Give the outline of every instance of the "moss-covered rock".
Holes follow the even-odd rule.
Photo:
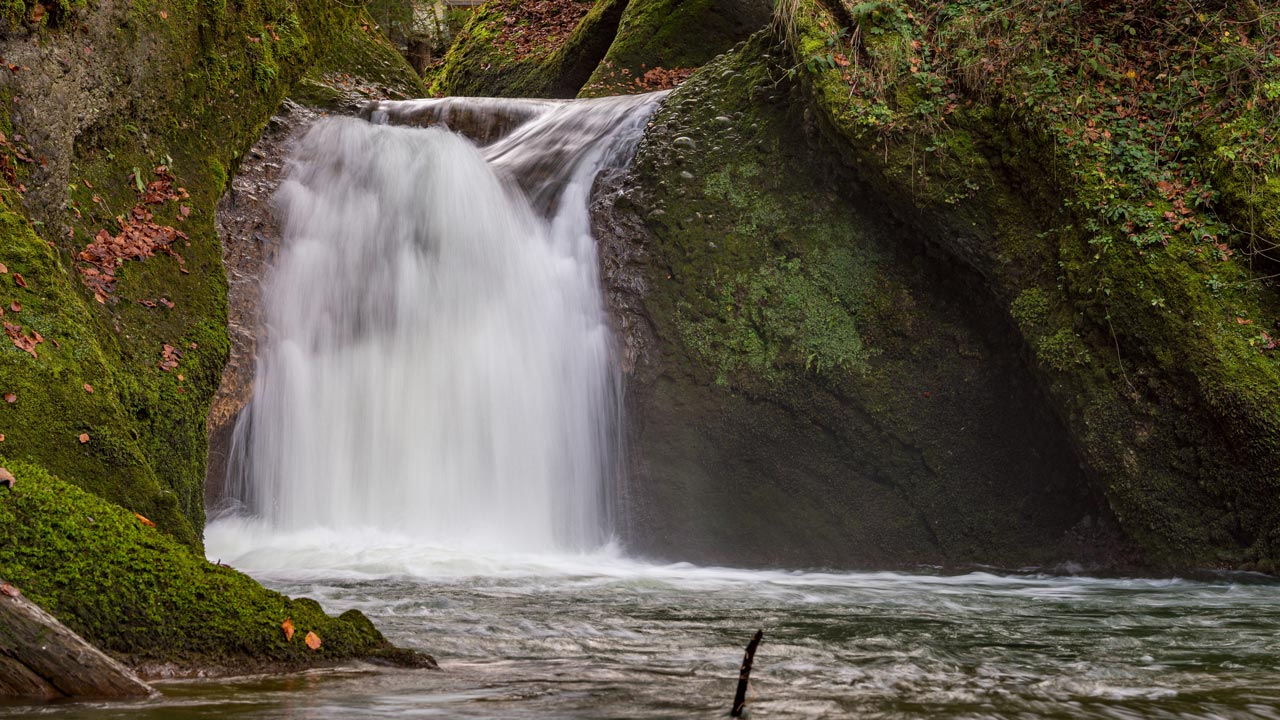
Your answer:
[[[994,299],[981,294],[981,277],[947,265],[881,207],[881,200],[851,178],[806,118],[804,96],[788,77],[786,59],[761,37],[707,66],[674,92],[653,120],[624,187],[602,192],[595,228],[605,247],[606,280],[632,367],[627,394],[632,468],[626,495],[628,540],[641,552],[694,561],[796,566],[875,567],[986,562],[1011,566],[1075,560],[1098,564],[1119,562],[1123,547],[1108,534],[1108,514],[1090,490],[1065,434],[1023,364],[1021,345]]]
[[[449,49],[432,91],[442,95],[570,98],[576,96],[609,48],[627,2],[623,0],[570,0],[566,2],[521,2],[517,0],[491,0],[475,12]]]
[[[668,87],[670,81],[682,80],[689,73],[766,26],[772,17],[769,0],[630,0],[622,16],[616,35],[603,60],[596,68],[580,94],[586,98],[640,92]]]
[[[1245,216],[1265,230],[1270,209],[1266,183],[1241,183],[1243,164],[1231,164],[1230,132],[1198,150],[1217,165],[1196,164],[1190,132],[1171,148],[1154,127],[1175,133],[1202,122],[1177,99],[1188,87],[1204,96],[1214,91],[1214,74],[1155,78],[1109,66],[1113,52],[1176,62],[1180,36],[1168,37],[1151,50],[1122,29],[1122,19],[1064,5],[1044,17],[1014,15],[987,24],[984,13],[949,10],[926,16],[890,2],[859,6],[856,17],[809,0],[788,4],[786,51],[818,123],[870,192],[933,248],[983,276],[983,293],[1007,309],[1056,412],[1064,420],[1083,461],[1125,530],[1157,565],[1274,569],[1280,547],[1280,359],[1271,351],[1280,302],[1272,285],[1229,237]],[[1234,126],[1267,101],[1220,105],[1221,126]],[[1097,31],[1092,60],[1061,45],[1086,27]],[[1017,32],[1036,51],[1018,54],[990,37]],[[1205,66],[1217,68],[1235,46],[1207,47],[1192,39],[1189,52],[1220,53]],[[1158,121],[1125,111],[1130,95],[1145,102]],[[1218,21],[1225,10],[1188,19],[1193,24]],[[1266,156],[1269,141],[1257,135],[1251,150]],[[1221,196],[1207,188],[1210,177],[1224,189]],[[1079,76],[1085,90],[1066,92]],[[1187,12],[1163,7],[1156,14]]]
[[[407,96],[425,93],[412,71],[357,7],[314,0],[249,0],[241,3],[102,0],[91,5],[70,3],[32,23],[0,22],[0,52],[13,67],[0,80],[0,259],[0,292],[13,338],[0,342],[0,393],[14,399],[0,404],[0,453],[43,488],[45,472],[152,521],[166,537],[147,544],[146,562],[165,567],[169,583],[190,572],[201,598],[225,613],[242,600],[251,614],[287,602],[241,576],[219,581],[200,560],[207,415],[228,353],[227,286],[213,212],[240,160],[287,93],[304,74],[359,88],[394,88]],[[0,575],[21,582],[58,617],[130,660],[183,662],[203,654],[210,662],[266,651],[265,660],[288,662],[288,657],[222,630],[164,653],[173,632],[148,604],[159,595],[142,597],[134,615],[85,604],[92,588],[80,579],[58,580],[61,572],[92,566],[105,587],[123,588],[139,563],[110,549],[120,523],[103,524],[90,539],[73,533],[66,518],[45,517],[42,507],[13,506],[22,519],[4,522],[15,542],[0,559]],[[123,253],[117,263],[88,262],[81,253],[97,238],[115,236],[144,216],[176,241],[157,252]],[[363,622],[332,626],[338,655],[360,654],[372,644],[346,640]],[[76,548],[72,538],[85,539],[74,557],[36,552]],[[94,273],[113,273],[112,282],[93,282]],[[84,499],[51,480],[58,494]],[[93,501],[95,518],[110,505]]]
[[[18,479],[13,490],[0,489],[0,564],[5,578],[87,640],[130,665],[154,672],[248,672],[257,669],[283,669],[358,657],[419,666],[433,665],[429,657],[395,649],[360,612],[352,610],[336,618],[327,616],[315,601],[289,598],[265,589],[241,573],[212,563],[120,507],[52,477],[35,464],[0,460]],[[322,640],[318,650],[311,650],[303,640],[312,631]],[[281,626],[289,619],[295,631],[290,640]]]

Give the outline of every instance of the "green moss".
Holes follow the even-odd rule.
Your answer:
[[[1045,337],[1036,343],[1036,356],[1038,361],[1044,365],[1060,372],[1067,372],[1077,365],[1085,365],[1089,363],[1089,352],[1079,338],[1069,329],[1063,328],[1051,336]]]
[[[244,671],[263,666],[303,666],[318,659],[334,660],[352,657],[377,657],[405,661],[413,658],[393,648],[362,615],[353,610],[337,618],[328,617],[313,600],[294,600],[265,589],[246,576],[228,568],[211,564],[192,550],[144,524],[131,513],[48,475],[39,466],[0,458],[18,480],[13,491],[0,490],[0,575],[95,645],[135,666],[161,662]],[[324,643],[317,652],[310,651],[302,641],[307,632],[315,632]],[[298,634],[288,642],[280,626],[290,618]]]
[[[22,351],[6,338],[0,341],[0,394],[15,396],[16,402],[0,404],[0,453],[41,463],[61,474],[77,478],[84,488],[152,518],[174,536],[194,545],[197,535],[192,521],[181,513],[177,496],[158,479],[145,454],[143,438],[127,412],[127,390],[111,366],[111,358],[100,341],[100,332],[81,294],[71,285],[71,278],[49,246],[35,235],[29,221],[9,207],[10,194],[0,209],[0,262],[7,266],[8,274],[0,275],[0,300],[7,311],[3,322],[20,328],[23,335],[41,334],[46,341],[36,347],[37,358]],[[27,288],[17,286],[16,276],[23,276]],[[90,437],[85,444],[78,440],[83,433]]]
[[[691,306],[686,305],[677,317],[681,338],[700,361],[715,369],[717,383],[725,385],[730,377],[749,372],[768,381],[777,381],[784,376],[782,371],[788,364],[802,365],[804,370],[820,373],[852,371],[865,368],[867,353],[855,322],[830,285],[804,269],[800,260],[776,258],[753,272],[719,282],[718,313],[696,319]],[[816,266],[831,266],[819,256]]]
[[[1024,333],[1030,334],[1037,331],[1047,323],[1049,307],[1047,296],[1041,288],[1033,287],[1022,291],[1011,305],[1010,313]]]

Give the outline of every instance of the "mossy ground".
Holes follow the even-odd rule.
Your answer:
[[[159,530],[144,525],[134,514],[47,474],[40,466],[0,457],[0,462],[18,478],[13,490],[0,489],[0,574],[92,643],[135,667],[172,667],[242,672],[269,667],[278,669],[364,656],[400,663],[428,664],[426,658],[396,649],[356,610],[331,618],[313,600],[289,598],[265,589],[242,573],[213,564]],[[309,631],[319,636],[323,645],[314,652],[302,642]],[[297,634],[289,642],[280,626],[290,619]]]
[[[987,291],[1007,306],[1033,361],[1123,526],[1159,564],[1275,569],[1280,539],[1280,381],[1273,341],[1278,305],[1263,255],[1247,251],[1248,242],[1270,246],[1265,168],[1276,158],[1274,138],[1250,131],[1273,104],[1258,49],[1275,43],[1274,21],[1235,17],[1249,2],[1197,15],[1186,9],[1150,2],[1149,15],[1098,15],[1083,7],[1032,3],[1006,13],[982,3],[951,3],[932,14],[896,2],[859,5],[855,14],[807,1],[787,4],[783,26],[793,71],[807,89],[818,120],[866,182],[904,220],[943,251],[987,277]]]

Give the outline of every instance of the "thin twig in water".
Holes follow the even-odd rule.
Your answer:
[[[763,636],[763,630],[758,630],[746,648],[731,713],[731,717],[740,717],[745,707],[747,690],[755,652]]]

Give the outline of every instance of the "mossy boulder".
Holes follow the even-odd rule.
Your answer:
[[[772,4],[767,0],[630,0],[621,18],[616,34],[604,58],[591,75],[581,93],[585,97],[625,94],[665,88],[683,79],[692,71],[767,26],[772,16]]]
[[[899,567],[921,564],[1026,566],[1078,561],[1098,566],[1128,562],[1125,547],[1077,460],[1068,436],[1024,364],[1022,344],[996,299],[983,293],[981,275],[953,267],[883,208],[883,201],[846,170],[811,121],[802,91],[788,76],[785,55],[762,36],[708,65],[673,93],[652,121],[628,179],[599,193],[595,229],[603,244],[606,284],[622,335],[628,372],[628,447],[632,464],[626,489],[625,537],[637,551],[669,559],[772,566]]]
[[[91,643],[132,666],[153,674],[170,673],[250,672],[257,669],[279,670],[357,657],[424,667],[433,664],[429,657],[394,648],[360,612],[352,610],[338,617],[327,616],[315,601],[289,598],[265,589],[240,572],[207,562],[202,556],[118,506],[53,477],[37,465],[0,459],[17,480],[12,490],[0,489],[0,563],[5,579]],[[312,631],[321,639],[319,649],[311,650],[303,640]],[[282,627],[288,619],[295,631],[291,640]]]
[[[462,96],[489,96],[571,98],[576,96],[610,47],[627,0],[570,0],[563,2],[522,2],[518,0],[491,0],[475,11],[448,51],[432,89],[435,94]]]

